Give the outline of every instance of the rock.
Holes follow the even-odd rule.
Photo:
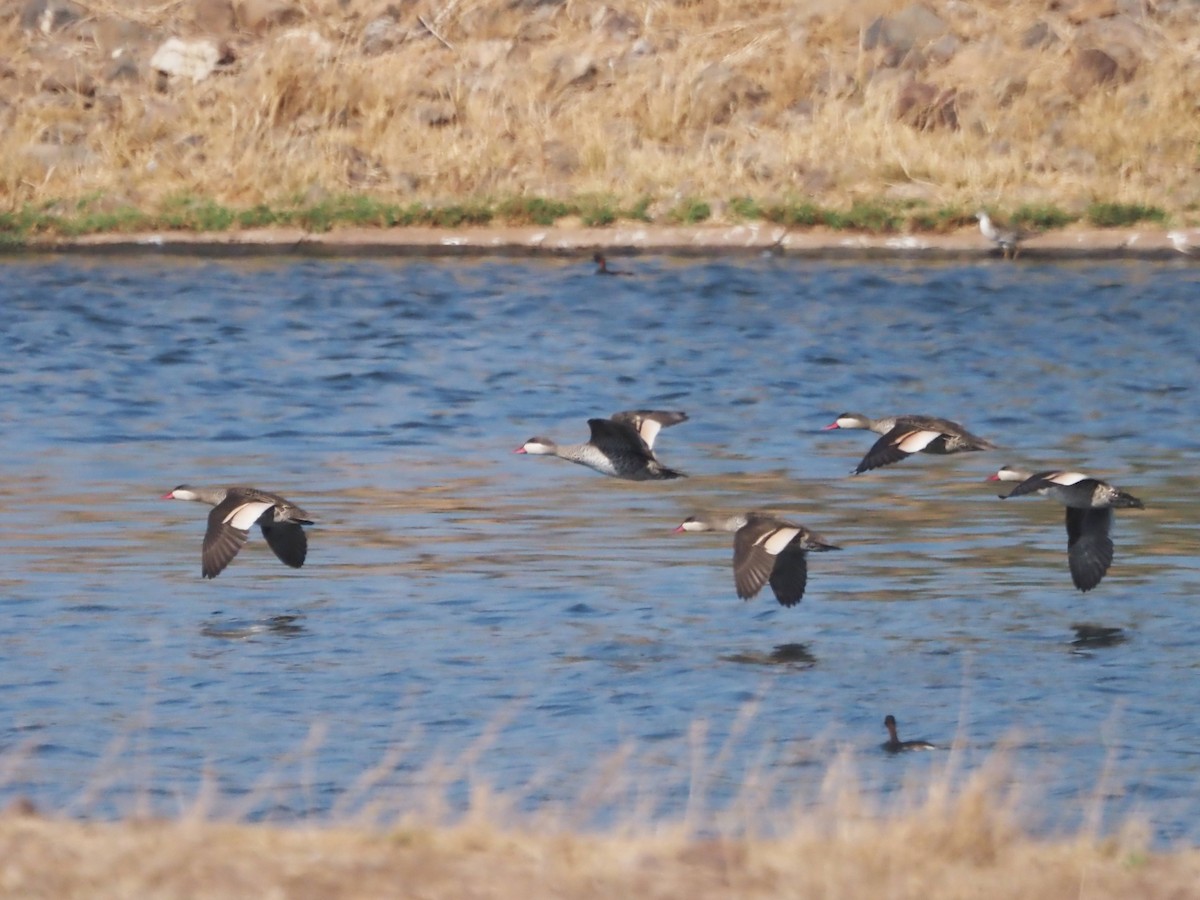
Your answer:
[[[334,56],[335,49],[333,44],[322,36],[315,28],[294,28],[281,33],[275,41],[275,46],[285,52],[301,55],[307,60],[319,63],[324,63]]]
[[[131,54],[121,53],[114,57],[106,68],[104,74],[104,79],[109,82],[118,81],[136,82],[140,76],[140,71]]]
[[[86,147],[76,144],[62,144],[41,142],[29,144],[22,148],[21,153],[29,161],[41,167],[47,172],[57,169],[83,167],[92,157]]]
[[[22,9],[20,19],[22,28],[29,30],[36,30],[47,34],[60,29],[81,19],[84,14],[82,8],[69,0],[27,0]]]
[[[190,20],[199,33],[214,35],[225,35],[232,31],[235,25],[236,17],[232,0],[192,0]]]
[[[894,108],[895,118],[921,131],[943,128],[957,130],[959,126],[958,115],[958,105],[959,97],[956,89],[941,90],[937,85],[926,82],[911,81],[900,90]]]
[[[194,83],[198,83],[208,77],[221,59],[221,51],[216,42],[210,39],[202,39],[187,41],[177,38],[170,38],[157,49],[151,58],[149,64],[151,68],[165,75],[168,79],[189,78]]]
[[[1004,75],[995,80],[992,86],[991,94],[999,107],[1009,107],[1015,99],[1023,95],[1028,87],[1028,82],[1026,77],[1022,75]]]
[[[691,87],[691,117],[695,125],[723,124],[728,121],[736,110],[758,106],[770,96],[769,92],[761,85],[725,63],[711,63],[699,72]]]
[[[474,68],[484,71],[491,70],[506,60],[513,49],[513,42],[506,40],[500,40],[493,39],[472,42],[464,46],[462,51],[464,56]]]
[[[630,15],[615,10],[607,6],[602,6],[591,16],[590,23],[593,31],[601,33],[610,38],[630,40],[636,37],[640,30],[638,21]]]
[[[346,146],[343,151],[346,165],[346,180],[353,186],[375,185],[385,182],[388,178],[388,174],[382,160],[378,157],[370,155],[354,146]]]
[[[559,177],[565,177],[575,174],[581,166],[581,162],[578,152],[570,145],[558,140],[548,140],[543,143],[542,148],[543,160],[547,169]]]
[[[240,0],[237,11],[237,20],[242,28],[259,34],[278,26],[297,23],[304,18],[303,10],[299,5],[288,0]]]
[[[950,31],[947,23],[924,4],[919,3],[908,7],[891,17],[880,17],[874,20],[863,33],[862,46],[864,50],[881,49],[884,53],[884,63],[888,68],[897,65],[915,48],[935,40]]]
[[[548,88],[551,92],[574,86],[582,85],[593,80],[597,74],[598,69],[592,57],[585,53],[566,53],[556,56],[551,64],[550,79]]]
[[[1126,80],[1131,79],[1143,61],[1156,53],[1154,41],[1140,24],[1123,15],[1112,18],[1088,23],[1080,28],[1075,36],[1074,45],[1077,50],[1094,49],[1101,50],[1116,62],[1122,77]]]
[[[66,61],[44,76],[40,86],[42,90],[54,93],[74,93],[87,97],[95,96],[96,84],[92,76],[78,65],[71,62]]]
[[[1116,81],[1120,70],[1115,60],[1103,51],[1093,48],[1081,51],[1075,55],[1064,81],[1064,86],[1077,99],[1081,99],[1096,88]]]
[[[144,56],[149,54],[151,44],[155,42],[156,38],[148,27],[135,22],[119,18],[106,16],[91,21],[81,26],[78,37],[82,40],[91,40],[101,54],[113,58],[128,52],[139,51]]]
[[[947,33],[932,42],[926,49],[926,55],[929,61],[940,65],[949,62],[959,50],[962,42],[953,34]]]
[[[365,56],[377,56],[391,51],[403,41],[404,33],[397,23],[396,19],[390,16],[381,16],[369,22],[363,31],[363,35],[360,44],[360,52]]]
[[[1071,23],[1077,25],[1097,19],[1114,16],[1118,13],[1117,0],[1078,0],[1066,9],[1066,18]]]
[[[653,42],[644,37],[640,37],[631,44],[629,51],[631,57],[647,57],[655,55],[657,51]]]
[[[457,121],[457,109],[451,101],[431,101],[419,104],[416,108],[416,117],[421,124],[431,127],[442,127],[452,124]]]
[[[1020,41],[1022,48],[1034,50],[1047,48],[1057,42],[1057,36],[1046,21],[1038,21],[1026,29],[1022,34]]]

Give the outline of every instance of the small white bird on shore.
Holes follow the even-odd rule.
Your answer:
[[[1191,255],[1192,251],[1188,233],[1183,231],[1169,231],[1166,236],[1176,251],[1186,255]]]
[[[1019,243],[1028,236],[1024,232],[1017,228],[994,222],[985,210],[981,209],[976,213],[981,234],[1000,248],[1005,259],[1016,259],[1019,252]]]

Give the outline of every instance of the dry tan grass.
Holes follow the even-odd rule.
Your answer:
[[[602,834],[579,833],[547,821],[521,828],[480,794],[465,822],[441,828],[413,822],[387,827],[244,825],[199,819],[82,823],[14,812],[0,817],[0,895],[18,897],[268,897],[311,898],[416,896],[433,898],[780,897],[978,898],[1036,900],[1193,897],[1200,882],[1200,852],[1148,853],[1143,833],[1133,827],[1105,840],[1084,835],[1054,840],[1034,840],[1023,830],[995,769],[974,776],[961,790],[935,789],[907,811],[886,815],[864,808],[861,798],[839,777],[821,807],[798,812],[772,837],[696,838],[680,826],[627,826]]]
[[[1200,68],[1195,14],[1146,15],[1136,23],[1152,51],[1131,80],[1075,100],[1062,86],[1081,27],[1040,2],[932,3],[961,43],[949,61],[881,69],[879,52],[859,49],[862,31],[874,15],[904,9],[902,0],[844,4],[823,0],[732,0],[718,4],[638,0],[606,6],[573,1],[523,10],[504,0],[418,2],[404,7],[395,28],[404,39],[392,52],[366,57],[359,51],[364,27],[386,8],[383,3],[303,0],[303,20],[285,27],[224,36],[238,57],[229,67],[199,84],[177,83],[158,93],[145,60],[166,35],[190,33],[187,4],[93,2],[84,23],[52,35],[23,31],[14,19],[0,28],[0,57],[7,58],[11,103],[0,106],[0,210],[57,200],[157,210],[173,196],[205,197],[237,208],[358,192],[389,202],[491,200],[515,196],[653,198],[658,212],[691,195],[717,204],[739,195],[767,201],[799,197],[837,209],[857,199],[919,200],[932,206],[1051,204],[1075,211],[1096,200],[1159,206],[1186,222],[1200,204]],[[894,104],[902,85],[915,79],[958,90],[960,128],[920,131],[895,119]],[[105,82],[103,72],[118,49],[139,59],[139,82]],[[1063,40],[1043,50],[1021,49],[1021,33],[1038,19],[1048,21]],[[91,77],[96,93],[41,89],[51,75],[61,83]],[[144,30],[139,41],[112,37],[115,22],[134,22]]]

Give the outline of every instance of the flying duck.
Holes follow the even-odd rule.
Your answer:
[[[257,522],[268,545],[279,559],[288,566],[298,568],[304,564],[307,551],[306,534],[301,526],[313,524],[308,513],[279,495],[249,487],[202,488],[184,484],[162,495],[162,499],[185,500],[204,502],[214,507],[208,517],[208,524],[202,546],[202,577],[215,578],[232,560],[247,541],[249,529]]]
[[[560,446],[546,437],[532,437],[513,452],[534,455],[552,455],[586,466],[606,475],[631,480],[662,480],[684,477],[684,473],[662,465],[652,450],[660,429],[686,421],[687,413],[676,411],[637,410],[614,413],[609,419],[595,418],[587,420],[592,435],[587,443]]]
[[[690,517],[676,528],[675,532],[725,531],[734,533],[734,581],[738,597],[747,600],[754,597],[768,581],[778,601],[783,607],[791,607],[800,602],[805,590],[807,579],[807,551],[841,550],[804,527],[765,513],[752,511],[742,515],[716,519]]]
[[[914,453],[921,452],[942,455],[966,451],[994,450],[996,445],[969,432],[959,424],[951,420],[921,415],[903,415],[873,419],[858,413],[844,413],[822,430],[845,429],[866,429],[882,435],[869,450],[852,474],[858,474],[899,461]]]
[[[897,753],[909,751],[928,750],[937,749],[935,745],[926,741],[918,740],[901,741],[898,737],[897,724],[893,715],[889,714],[885,718],[884,723],[890,738],[881,745],[882,749],[889,753]]]
[[[1068,561],[1074,585],[1083,593],[1096,587],[1107,572],[1112,562],[1114,549],[1110,536],[1114,508],[1145,508],[1141,500],[1105,482],[1082,473],[1065,471],[1047,471],[1034,474],[1005,466],[989,477],[988,481],[1017,482],[1017,486],[1007,495],[1001,495],[1001,499],[1035,493],[1055,499],[1066,507],[1065,517],[1068,540]]]

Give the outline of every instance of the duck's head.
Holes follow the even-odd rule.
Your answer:
[[[556,443],[547,437],[532,437],[514,450],[515,453],[534,455],[553,455],[556,449]]]
[[[692,516],[683,521],[681,524],[674,529],[674,533],[693,532],[700,532],[712,530],[712,526],[708,521],[696,516]]]
[[[823,430],[847,429],[870,429],[872,425],[872,420],[863,414],[846,412],[838,416],[834,422],[829,425],[825,426]]]
[[[188,484],[182,484],[169,491],[162,495],[160,499],[187,500],[192,500],[196,499],[196,495],[193,489]]]
[[[1026,480],[1031,477],[1031,473],[1013,468],[1008,466],[1003,466],[995,473],[989,476],[986,480],[990,482],[1021,482]]]

